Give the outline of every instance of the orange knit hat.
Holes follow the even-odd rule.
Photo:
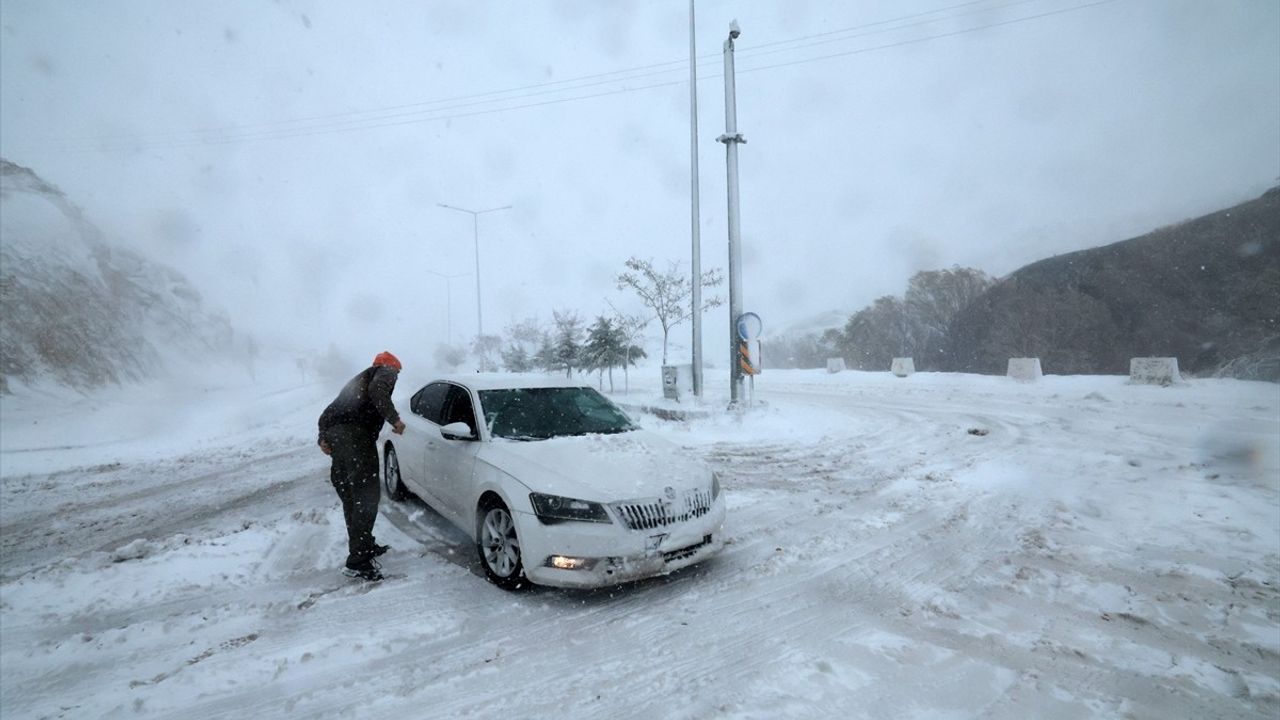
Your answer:
[[[402,369],[402,365],[399,359],[394,355],[388,351],[380,352],[374,359],[373,366],[386,366],[394,368],[398,371]]]

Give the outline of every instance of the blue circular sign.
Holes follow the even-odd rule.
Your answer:
[[[760,337],[762,330],[762,320],[758,315],[752,312],[746,312],[738,317],[736,325],[738,335],[741,340],[748,341],[756,339]]]

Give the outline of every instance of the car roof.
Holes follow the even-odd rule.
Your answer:
[[[588,382],[553,375],[505,373],[459,373],[437,376],[429,379],[426,383],[442,381],[456,383],[477,391],[503,389],[544,388],[559,387],[592,387]]]

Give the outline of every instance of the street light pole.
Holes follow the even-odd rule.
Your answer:
[[[740,225],[738,182],[738,145],[746,142],[744,136],[737,131],[734,65],[734,40],[741,34],[736,20],[730,23],[729,37],[724,42],[724,63],[726,132],[716,139],[726,145],[727,159],[728,227],[729,255],[729,329],[731,405],[736,406],[742,398],[742,384],[743,374],[738,354],[737,322],[742,313]]]
[[[475,245],[477,320],[477,338],[483,336],[481,293],[480,257],[478,242],[478,215],[510,209],[511,205],[481,210],[472,210],[441,203],[437,203],[441,207],[471,214],[473,218],[473,238]]]
[[[470,273],[466,273],[447,275],[434,271],[428,270],[429,273],[437,276],[446,279],[447,293],[447,340],[448,344],[452,345],[451,314],[451,280],[455,278],[464,277]]]
[[[692,249],[691,258],[692,290],[691,295],[692,315],[692,390],[695,398],[701,399],[703,394],[702,329],[701,324],[702,307],[701,286],[699,168],[697,129],[698,122],[697,109],[696,51],[694,0],[689,1],[690,56],[691,159],[691,237]]]

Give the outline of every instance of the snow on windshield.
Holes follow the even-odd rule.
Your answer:
[[[523,388],[478,391],[486,425],[495,437],[525,440],[537,440],[577,435],[624,432],[634,428],[630,419],[606,398],[591,388],[566,387],[562,388]]]

